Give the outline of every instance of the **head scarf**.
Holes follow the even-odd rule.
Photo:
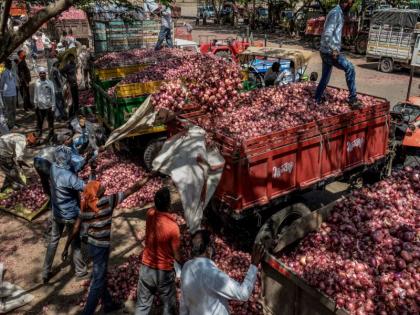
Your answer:
[[[71,148],[68,147],[63,145],[61,145],[57,147],[54,154],[55,158],[56,165],[62,168],[69,169],[71,165],[70,166],[71,160],[71,154],[72,156]]]
[[[95,180],[92,180],[87,183],[84,190],[82,194],[81,209],[82,213],[90,209],[94,212],[96,213],[100,210],[97,207],[98,199],[99,201],[97,194],[100,187],[100,182]]]
[[[41,66],[42,67],[38,67],[38,73],[46,73],[47,71],[47,69],[46,68]]]

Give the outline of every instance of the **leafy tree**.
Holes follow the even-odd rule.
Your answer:
[[[0,62],[4,62],[25,40],[29,38],[45,23],[54,17],[60,14],[68,9],[72,6],[76,6],[82,9],[86,9],[93,4],[124,4],[129,6],[132,4],[127,0],[28,0],[24,1],[28,7],[31,5],[40,5],[44,6],[40,11],[30,15],[25,23],[24,22],[17,32],[7,26],[10,18],[10,8],[11,10],[13,0],[2,0],[0,7]]]

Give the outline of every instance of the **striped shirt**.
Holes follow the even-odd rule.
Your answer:
[[[124,195],[123,191],[118,193],[103,197],[97,203],[98,212],[96,213],[90,209],[80,212],[81,224],[81,236],[83,240],[92,245],[100,247],[110,247],[112,215],[117,205],[121,203],[124,199]]]

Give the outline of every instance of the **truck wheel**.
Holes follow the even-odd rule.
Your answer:
[[[146,147],[144,151],[143,158],[144,164],[147,170],[150,171],[152,170],[152,165],[153,161],[159,153],[164,143],[164,139],[154,139],[149,142]]]
[[[368,41],[367,36],[363,35],[364,36],[359,36],[356,40],[355,45],[355,49],[357,54],[364,55],[366,54],[367,47],[367,43]]]
[[[307,206],[302,203],[297,203],[290,206],[284,208],[276,213],[267,220],[263,225],[259,231],[256,237],[255,242],[259,242],[263,244],[266,249],[270,249],[275,246],[275,242],[278,237],[286,227],[290,226],[292,222],[302,217],[311,213],[311,210]]]
[[[311,44],[313,49],[318,50],[320,49],[321,42],[321,38],[318,36],[313,36],[311,40]]]
[[[390,73],[392,72],[394,67],[393,62],[394,61],[390,58],[385,58],[380,61],[380,70],[385,73]]]

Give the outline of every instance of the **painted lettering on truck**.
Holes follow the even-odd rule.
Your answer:
[[[294,162],[287,162],[277,167],[275,165],[273,168],[273,178],[275,178],[282,177],[280,176],[284,173],[291,173],[294,167]]]
[[[347,151],[348,153],[352,152],[354,148],[358,148],[362,149],[364,143],[364,139],[362,138],[356,138],[356,139],[350,142],[349,140],[347,143]]]

